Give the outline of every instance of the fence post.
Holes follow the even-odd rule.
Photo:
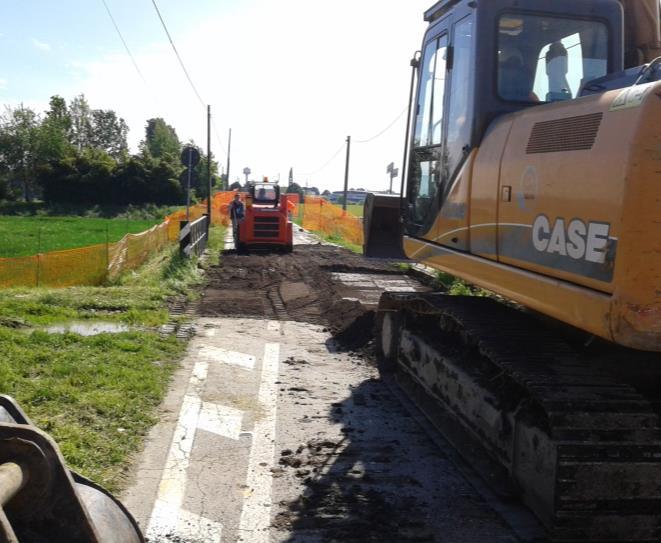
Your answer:
[[[40,287],[40,271],[41,249],[41,236],[42,228],[41,223],[38,230],[38,240],[37,263],[36,283],[36,287]]]
[[[189,231],[182,239],[179,235],[179,249],[180,255],[184,255],[184,248],[189,245],[190,241],[191,232]],[[181,232],[190,221],[179,221],[180,226],[179,231]]]
[[[106,282],[109,278],[109,266],[110,262],[109,247],[109,218],[107,223],[106,221],[106,258],[105,277]]]

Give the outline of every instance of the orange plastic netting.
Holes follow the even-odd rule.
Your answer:
[[[108,279],[115,278],[125,271],[139,267],[154,253],[160,250],[170,243],[178,240],[180,228],[180,221],[186,221],[186,210],[182,209],[166,217],[164,222],[138,234],[128,234],[115,243],[106,243],[72,249],[49,252],[31,256],[11,258],[0,258],[0,288],[45,286],[52,287],[60,287],[88,285],[100,285]],[[211,207],[212,225],[228,225],[228,205],[233,197],[234,192],[222,192],[214,194]],[[206,201],[190,207],[190,220],[195,220],[207,213]]]
[[[341,207],[333,204],[320,197],[306,196],[303,207],[303,216],[302,225],[305,229],[318,232],[331,236],[337,237],[356,245],[363,245],[363,223],[361,219],[343,211]]]

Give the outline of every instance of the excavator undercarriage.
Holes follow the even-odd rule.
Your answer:
[[[622,375],[609,375],[603,366],[532,316],[487,297],[456,297],[438,293],[424,294],[385,293],[380,303],[377,321],[380,352],[384,369],[395,373],[401,385],[487,479],[499,479],[495,472],[502,468],[504,477],[515,486],[504,493],[519,493],[543,523],[554,541],[658,541],[661,537],[661,425],[658,400],[652,392],[661,381],[661,372],[648,366],[646,391],[627,382]],[[624,360],[632,369],[647,365],[648,354],[623,351]]]

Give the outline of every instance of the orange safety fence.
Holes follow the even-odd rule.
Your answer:
[[[211,221],[212,225],[220,225],[227,226],[229,223],[228,207],[234,196],[234,191],[217,192],[213,196],[211,208]],[[171,214],[166,217],[166,222],[169,221],[168,236],[171,241],[177,241],[179,234],[179,221],[187,221],[187,214],[186,209],[181,209]],[[190,222],[198,219],[207,213],[207,205],[206,200],[201,203],[190,206]]]
[[[305,201],[303,206],[303,216],[302,225],[305,229],[322,233],[331,236],[336,236],[350,243],[357,245],[363,245],[363,223],[361,219],[346,212],[339,206],[337,206],[320,197],[310,196],[305,196]]]
[[[153,254],[172,242],[178,240],[180,228],[180,221],[186,221],[186,209],[175,212],[165,218],[164,222],[138,234],[128,234],[115,243],[104,243],[90,246],[44,253],[30,256],[9,258],[0,258],[0,288],[45,286],[49,287],[90,286],[103,284],[106,280],[115,278],[125,271],[139,267]],[[233,192],[215,193],[212,202],[212,224],[228,225],[228,205],[233,197]],[[190,207],[190,219],[195,220],[208,212],[205,202]]]

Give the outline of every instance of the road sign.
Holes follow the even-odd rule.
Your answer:
[[[388,165],[387,170],[388,175],[389,173],[390,179],[390,184],[389,193],[392,194],[392,189],[393,179],[397,177],[399,173],[399,172],[398,168],[395,168],[395,166],[394,162],[392,162]]]
[[[189,170],[185,169],[180,175],[179,180],[182,188],[185,192],[188,186],[188,182]],[[200,180],[197,170],[192,170],[190,178],[190,188],[198,188]]]
[[[185,166],[194,168],[200,161],[200,153],[197,148],[189,145],[183,148],[181,155],[181,163]]]
[[[397,177],[399,172],[397,168],[396,169],[394,163],[390,163],[387,168],[387,172],[392,178]]]

